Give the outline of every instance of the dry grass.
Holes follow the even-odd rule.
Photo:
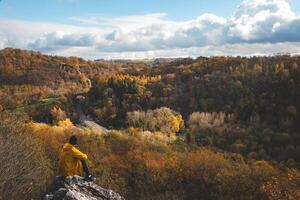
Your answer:
[[[47,189],[53,175],[50,165],[49,159],[47,159],[46,153],[41,141],[39,138],[29,132],[25,124],[26,118],[20,115],[14,115],[2,112],[0,115],[0,161],[1,165],[0,176],[0,200],[7,200],[34,199],[40,199],[41,197]]]

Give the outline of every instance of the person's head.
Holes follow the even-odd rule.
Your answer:
[[[73,135],[73,136],[70,137],[69,142],[69,143],[73,145],[77,145],[77,137]]]

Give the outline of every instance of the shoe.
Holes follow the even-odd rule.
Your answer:
[[[89,182],[93,182],[97,180],[96,179],[94,176],[90,175],[89,175],[85,177],[85,180]]]

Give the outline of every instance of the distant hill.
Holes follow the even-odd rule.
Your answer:
[[[61,84],[61,81],[69,82],[80,81],[76,79],[80,79],[79,74],[78,65],[86,63],[82,59],[76,58],[71,58],[55,57],[43,55],[38,52],[18,50],[19,49],[5,49],[0,52],[0,80],[2,84],[10,85],[17,84],[29,84],[41,86],[45,86],[52,87],[57,84]]]
[[[103,62],[86,61],[80,58],[74,57],[64,57],[44,55],[38,52],[7,48],[0,51],[0,105],[11,108],[22,104],[26,104],[36,100],[48,97],[58,96],[73,93],[80,93],[88,90],[91,85],[89,78],[92,74],[100,73],[108,69],[109,65]]]
[[[194,59],[188,58],[154,58],[150,59],[119,59],[108,61],[113,64],[131,65],[144,65],[152,67],[157,66],[168,64],[177,63],[187,61],[187,60],[191,61]],[[103,60],[96,60],[99,61],[105,61]]]
[[[26,105],[46,98],[86,92],[91,86],[91,81],[93,78],[110,71],[116,72],[125,70],[131,67],[137,68],[138,66],[143,68],[158,66],[169,65],[181,63],[192,62],[192,59],[186,58],[164,58],[150,59],[128,60],[119,60],[109,61],[101,60],[89,61],[76,57],[67,57],[43,55],[43,54],[39,52],[9,48],[0,50],[0,103],[1,107],[14,108],[21,105]]]

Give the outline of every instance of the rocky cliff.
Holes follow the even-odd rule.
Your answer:
[[[53,185],[53,191],[45,196],[44,200],[125,200],[124,198],[117,193],[111,190],[105,189],[92,182],[85,181],[83,177],[78,176],[74,176],[72,177],[68,177],[64,180],[63,180],[59,178],[56,179]]]

